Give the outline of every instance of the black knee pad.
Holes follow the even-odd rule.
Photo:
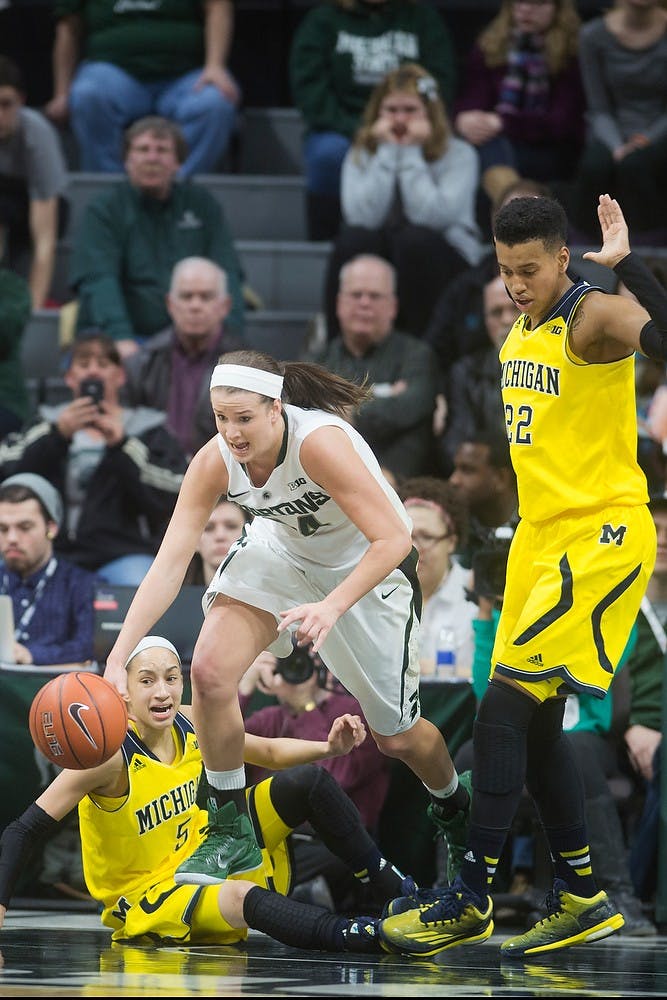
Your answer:
[[[563,722],[566,698],[551,698],[539,705],[528,730],[528,748],[529,756],[532,760],[534,754],[546,752],[547,748],[559,739],[563,731]]]
[[[505,794],[524,785],[526,765],[526,734],[521,730],[504,725],[483,723],[475,721],[473,731],[474,749],[473,790],[491,794]]]
[[[504,682],[491,680],[482,699],[473,729],[474,754],[473,777],[473,789],[486,793],[503,795],[524,785],[527,755],[527,732],[538,705],[531,698]]]
[[[324,827],[339,834],[355,829],[360,820],[358,809],[343,791],[331,774],[325,768],[312,764],[304,764],[277,773],[272,780],[271,797],[275,808],[286,825],[295,828],[307,820],[317,829]]]
[[[313,764],[297,765],[274,775],[271,786],[271,800],[280,817],[286,825],[294,828],[300,825],[308,818],[310,797],[313,789],[320,780],[322,769]]]

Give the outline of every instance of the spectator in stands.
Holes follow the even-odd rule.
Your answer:
[[[175,503],[187,462],[179,443],[167,429],[165,413],[143,407],[132,409],[119,405],[119,393],[125,380],[124,367],[113,339],[94,332],[74,343],[64,380],[72,395],[72,402],[54,406],[41,405],[36,421],[22,433],[9,436],[0,446],[0,460],[3,476],[26,471],[39,473],[60,490],[65,506],[63,529],[56,542],[56,550],[111,583],[138,586],[152,561]]]
[[[667,647],[667,495],[663,491],[653,496],[649,505],[657,531],[657,551],[656,562],[637,621],[637,644],[627,664],[630,681],[630,704],[624,739],[630,764],[645,789],[645,797],[642,815],[633,833],[630,856],[630,869],[635,890],[640,898],[648,903],[654,902],[657,884],[661,789],[661,761],[663,688]]]
[[[185,584],[207,587],[227,554],[231,546],[241,535],[250,518],[246,511],[236,503],[222,496],[214,509],[203,531],[196,551],[184,579]]]
[[[340,221],[340,171],[352,138],[360,123],[362,113],[372,90],[384,76],[405,61],[418,62],[434,77],[446,103],[454,97],[456,61],[450,36],[440,13],[420,0],[335,0],[329,3],[321,3],[306,13],[294,36],[289,57],[289,72],[293,101],[303,117],[305,128],[304,149],[306,180],[308,233],[311,240],[329,240],[336,235]]]
[[[0,259],[7,266],[28,278],[33,308],[43,308],[49,299],[54,271],[57,238],[64,229],[67,218],[67,202],[64,196],[67,182],[66,166],[58,135],[49,121],[38,111],[24,106],[25,96],[20,70],[9,58],[0,55]]]
[[[461,493],[445,480],[430,476],[404,479],[400,487],[400,495],[413,523],[412,538],[419,555],[417,571],[424,601],[420,623],[420,650],[421,672],[423,676],[432,676],[435,672],[439,635],[443,627],[448,626],[454,633],[454,663],[457,677],[463,680],[471,678],[473,651],[473,635],[472,622],[477,612],[476,605],[466,597],[470,573],[459,563],[456,553],[466,540],[468,513],[466,503]]]
[[[429,343],[437,354],[442,372],[445,376],[451,366],[459,357],[488,346],[488,336],[484,314],[483,290],[487,283],[499,274],[494,250],[490,248],[477,265],[468,269],[446,285],[436,303],[422,339]],[[491,219],[511,198],[525,196],[550,196],[549,188],[538,182],[525,178],[508,185],[492,208]]]
[[[505,432],[505,418],[500,387],[500,365],[498,353],[511,327],[519,315],[519,310],[509,296],[503,279],[499,276],[492,278],[483,288],[484,321],[488,338],[487,345],[458,359],[450,368],[446,380],[447,419],[445,431],[439,443],[446,465],[453,467],[455,454],[461,441],[469,439],[477,431],[489,430]]]
[[[270,738],[274,737],[319,740],[325,739],[335,718],[344,714],[356,715],[365,721],[359,702],[334,679],[317,655],[295,647],[293,656],[280,660],[267,653],[260,655],[244,677],[244,689],[248,690],[249,674],[254,673],[261,691],[276,698],[278,704],[265,706],[246,716],[244,724],[247,733]],[[298,827],[290,839],[294,862],[294,897],[304,902],[317,903],[337,912],[350,912],[362,905],[365,913],[369,901],[362,884],[325,845],[308,823]],[[372,837],[376,839],[379,818],[390,780],[389,759],[381,753],[374,742],[368,739],[344,756],[327,759],[317,762],[332,775],[358,809],[362,824]],[[266,769],[246,765],[248,783],[255,784],[272,773]],[[250,698],[242,693],[239,700],[245,715]]]
[[[15,628],[14,663],[47,665],[91,662],[93,655],[95,575],[54,553],[53,541],[63,523],[63,503],[58,491],[43,477],[29,472],[7,478],[0,486],[0,593],[9,595],[12,600]]]
[[[90,200],[74,238],[69,279],[79,299],[78,331],[96,326],[114,338],[123,357],[138,350],[140,343],[160,332],[170,323],[165,301],[173,267],[181,259],[195,255],[209,258],[225,270],[232,305],[226,321],[230,332],[243,332],[243,298],[240,262],[221,207],[207,188],[194,182],[182,183],[175,179],[185,154],[185,144],[177,126],[162,117],[148,117],[135,122],[125,133],[125,179],[111,184]]]
[[[54,7],[57,20],[53,57],[54,95],[46,107],[47,115],[61,124],[68,117],[78,145],[79,167],[82,171],[121,172],[124,164],[121,155],[123,130],[135,120],[154,113],[174,121],[181,129],[189,151],[180,168],[181,178],[218,169],[236,123],[241,91],[226,65],[233,38],[233,3],[229,0],[206,0],[202,3],[174,0],[170,3],[113,3],[109,0],[56,0]]]
[[[443,285],[468,267],[477,264],[483,251],[475,218],[478,177],[477,157],[473,146],[451,135],[446,109],[433,76],[416,63],[403,63],[374,89],[364,111],[362,123],[343,162],[341,196],[344,226],[337,238],[329,261],[325,292],[328,332],[330,337],[337,333],[335,304],[338,274],[343,263],[360,253],[375,253],[393,262],[397,274],[399,307],[398,326],[407,333],[421,337]]]
[[[469,55],[462,89],[455,106],[455,129],[479,150],[482,188],[492,204],[510,183],[524,176],[547,183],[570,179],[576,167],[584,138],[583,92],[577,58],[580,21],[574,0],[502,0],[500,11],[480,34]]]
[[[511,538],[518,522],[518,499],[516,478],[511,461],[506,433],[502,431],[477,431],[468,438],[461,441],[454,457],[454,468],[448,480],[461,493],[468,505],[469,519],[466,548],[459,552],[464,565],[471,566],[473,554],[483,548],[487,548],[500,540]]]
[[[154,336],[137,352],[125,360],[127,379],[123,396],[131,406],[152,406],[167,412],[167,427],[179,441],[188,459],[217,432],[210,402],[210,377],[219,355],[242,347],[240,339],[227,334],[225,324],[231,305],[225,272],[214,262],[202,257],[190,257],[180,260],[173,268],[167,300],[167,309],[172,321],[169,327]]]
[[[605,191],[621,201],[625,216],[637,242],[652,240],[656,229],[661,230],[657,237],[664,240],[667,230],[667,194],[664,181],[667,170],[667,10],[661,0],[616,0],[612,8],[582,26],[580,38],[580,56],[590,133],[578,170],[573,212],[575,224],[587,234],[597,234],[597,199],[600,191]]]
[[[340,271],[337,313],[341,334],[309,357],[337,374],[359,383],[367,378],[372,387],[373,397],[349,417],[373,450],[381,464],[386,466],[397,476],[418,475],[427,471],[431,460],[433,444],[432,421],[436,391],[436,362],[430,348],[419,340],[393,328],[398,309],[395,270],[385,259],[372,255],[361,255],[346,263]]]
[[[28,392],[21,361],[21,351],[22,337],[31,313],[31,300],[30,291],[26,281],[20,276],[5,268],[0,268],[0,442],[8,434],[19,430],[28,418],[30,407]]]

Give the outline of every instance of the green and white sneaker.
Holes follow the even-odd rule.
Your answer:
[[[235,804],[231,800],[217,810],[210,799],[208,808],[209,820],[205,838],[198,848],[175,870],[174,879],[176,884],[190,884],[201,885],[220,884],[230,876],[255,870],[262,865],[262,855],[249,816],[245,813],[239,813]]]
[[[447,878],[450,886],[459,874],[467,847],[467,839],[470,810],[470,802],[467,808],[459,811],[452,818],[445,820],[439,816],[432,801],[427,808],[427,814],[436,826],[439,834],[443,835],[447,848]],[[464,771],[459,776],[459,782],[468,792],[471,800],[472,797],[472,776],[470,771]]]
[[[523,934],[509,938],[502,943],[500,951],[503,958],[521,959],[548,953],[578,944],[591,942],[605,937],[624,926],[624,918],[612,904],[605,892],[601,891],[591,898],[579,897],[569,892],[567,883],[557,878],[546,900],[548,915]]]
[[[477,943],[487,939],[493,932],[493,904],[489,895],[483,900],[472,893],[458,878],[450,888],[442,889],[436,901],[382,919],[379,924],[379,935],[384,947],[409,955],[427,957],[434,955],[445,949],[459,945]]]

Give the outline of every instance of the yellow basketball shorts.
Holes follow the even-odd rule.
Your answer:
[[[103,922],[115,928],[112,937],[114,941],[145,937],[164,940],[174,943],[231,944],[247,938],[247,930],[233,927],[226,922],[220,913],[218,903],[219,885],[200,886],[192,885],[178,885],[170,878],[152,885],[139,897],[130,901],[122,901],[112,915],[108,909],[103,916]],[[255,871],[232,877],[236,877],[284,894],[288,894],[291,884],[291,867],[286,839],[292,828],[285,825],[273,806],[270,795],[271,777],[248,789],[248,808],[263,856],[263,866]],[[124,912],[124,920],[119,927],[118,915]]]
[[[514,536],[509,555],[503,605],[493,651],[491,671],[516,680],[541,701],[553,695],[564,682],[568,689],[605,697],[637,614],[656,560],[656,534],[652,516],[646,506],[608,508],[578,516],[565,516],[534,524],[521,521]]]

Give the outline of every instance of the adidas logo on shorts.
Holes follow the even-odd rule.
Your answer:
[[[535,665],[542,666],[544,665],[542,655],[539,653],[534,655],[527,658],[527,662]]]

